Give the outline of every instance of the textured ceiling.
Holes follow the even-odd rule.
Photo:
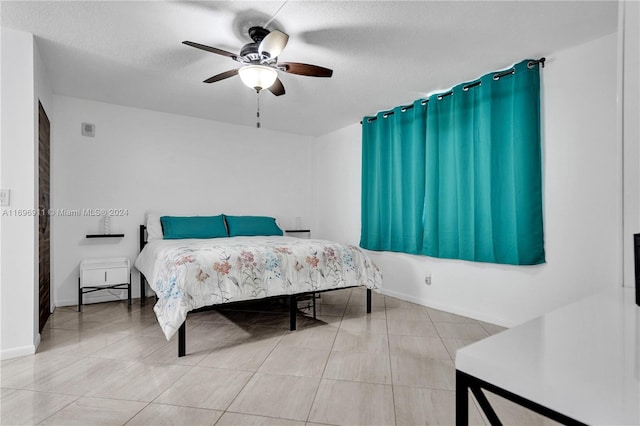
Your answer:
[[[332,68],[335,72],[331,79],[308,77],[279,73],[288,94],[277,98],[267,91],[261,94],[262,127],[307,135],[322,135],[359,121],[365,115],[410,102],[438,89],[443,89],[527,58],[548,57],[548,66],[553,67],[553,53],[615,31],[617,24],[617,1],[300,1],[288,0],[269,28],[278,28],[290,35],[289,43],[280,56],[281,61],[304,62]],[[256,94],[235,77],[211,84],[201,83],[207,77],[240,66],[230,59],[182,45],[184,39],[236,52],[249,40],[245,32],[253,24],[264,25],[284,2],[108,1],[24,1],[1,1],[0,6],[1,26],[33,33],[47,70],[53,93],[249,126],[255,126]]]

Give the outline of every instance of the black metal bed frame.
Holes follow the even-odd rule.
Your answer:
[[[287,298],[289,302],[290,330],[296,330],[297,304],[299,298],[314,297],[314,299],[316,294],[331,291],[357,287],[358,286],[341,287],[341,288],[299,293],[291,295],[284,295],[272,296],[260,299],[250,299],[253,300],[263,300],[279,298]],[[178,356],[182,357],[186,355],[186,319],[178,329]],[[146,285],[147,281],[145,276],[140,271],[140,292],[141,304],[145,304],[146,294]],[[140,252],[146,244],[146,225],[139,225],[139,234]],[[372,290],[367,287],[366,298],[366,312],[371,314],[372,294]],[[314,301],[314,318],[315,316],[315,299]],[[209,307],[214,306],[221,306],[219,305],[210,305]],[[207,308],[207,307],[197,309],[200,310]]]
[[[635,277],[635,301],[637,306],[640,306],[640,233],[634,235],[634,255]]]

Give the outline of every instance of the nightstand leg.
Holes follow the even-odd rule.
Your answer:
[[[131,298],[131,273],[130,275],[127,289],[128,293],[128,305],[131,306],[132,299]]]
[[[80,277],[78,279],[78,312],[82,312],[82,290],[81,286]]]

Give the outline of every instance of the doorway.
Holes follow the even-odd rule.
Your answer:
[[[49,212],[50,204],[50,123],[46,113],[41,103],[39,101],[39,125],[38,138],[39,142],[38,146],[39,154],[39,183],[38,187],[39,195],[39,303],[39,330],[41,333],[50,314],[50,220]]]

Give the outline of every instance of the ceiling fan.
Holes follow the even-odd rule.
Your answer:
[[[245,44],[237,55],[227,51],[213,47],[189,41],[183,41],[183,44],[213,53],[226,56],[242,64],[242,67],[223,72],[204,80],[205,83],[213,83],[239,74],[244,84],[258,92],[266,88],[278,97],[285,94],[284,86],[278,77],[278,71],[305,76],[320,77],[331,77],[333,73],[332,69],[309,64],[294,62],[278,62],[278,56],[287,44],[289,36],[283,32],[278,30],[271,31],[259,26],[254,26],[248,29],[249,35],[253,42]]]

